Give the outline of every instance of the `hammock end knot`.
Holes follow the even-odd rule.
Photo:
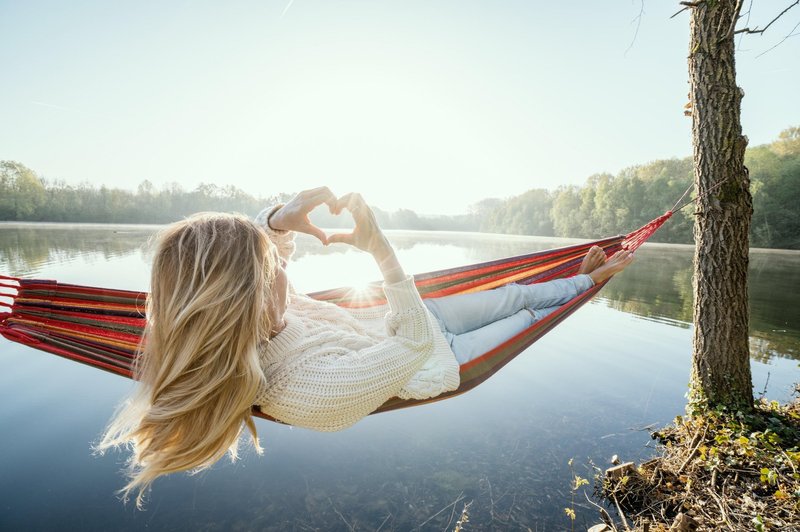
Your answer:
[[[635,251],[655,233],[673,214],[673,210],[668,210],[663,214],[647,223],[638,229],[626,235],[621,245],[622,248],[631,252]]]

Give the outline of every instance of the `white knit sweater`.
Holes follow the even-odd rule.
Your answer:
[[[334,431],[348,427],[372,412],[391,397],[423,399],[457,388],[459,384],[459,366],[449,346],[424,305],[411,277],[400,282],[383,286],[388,304],[365,309],[347,309],[291,292],[290,301],[285,317],[286,327],[260,350],[261,362],[267,385],[260,390],[255,402],[263,412],[282,422],[321,431]],[[294,250],[294,233],[272,231],[266,222],[270,210],[264,210],[256,219],[265,229],[283,257],[288,259]]]

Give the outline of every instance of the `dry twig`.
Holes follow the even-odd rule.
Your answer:
[[[734,32],[736,34],[742,33],[755,34],[762,34],[775,22],[791,9],[799,4],[800,4],[800,0],[796,0],[795,2],[787,7],[772,20],[762,29],[754,28],[756,29],[743,28]]]

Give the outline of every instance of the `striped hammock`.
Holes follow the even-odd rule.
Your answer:
[[[50,280],[24,279],[0,275],[0,334],[9,340],[130,378],[145,320],[146,293],[60,283]],[[673,211],[668,212],[631,233],[580,244],[471,265],[415,275],[416,286],[424,299],[491,289],[513,282],[527,284],[575,275],[583,258],[593,244],[602,247],[608,256],[620,249],[636,250],[671,216]],[[381,412],[439,400],[464,393],[487,379],[594,296],[603,287],[604,282],[579,295],[517,335],[460,367],[461,382],[458,389],[427,400],[389,400],[375,412]],[[366,292],[343,288],[309,294],[314,298],[347,307],[364,307],[386,303],[380,285],[375,283]],[[253,415],[270,419],[254,407]]]

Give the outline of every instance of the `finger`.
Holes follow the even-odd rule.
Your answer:
[[[330,203],[336,201],[336,197],[331,190],[327,187],[324,186],[308,191],[309,197],[320,203]]]
[[[363,197],[359,193],[351,192],[338,198],[337,202],[337,206],[341,208],[348,208],[355,207],[360,204],[364,204]]]
[[[358,222],[362,222],[370,218],[371,210],[361,195],[357,193],[352,193],[349,198],[347,204],[347,208],[351,213],[354,219]]]
[[[347,208],[352,199],[353,193],[348,193],[338,198],[335,202],[335,210],[334,214],[340,214],[343,209]]]
[[[315,195],[322,191],[326,190],[330,192],[330,190],[325,186],[320,186],[322,187],[317,187],[310,189],[306,189],[297,194],[299,195],[310,196],[311,196]]]
[[[353,209],[359,209],[362,207],[367,206],[361,194],[357,193],[351,193],[348,203],[348,208]]]
[[[321,229],[316,226],[312,224],[306,224],[298,230],[315,237],[320,240],[324,244],[328,244],[328,238],[326,234]]]
[[[333,193],[329,191],[331,194],[325,194],[322,199],[322,203],[326,204],[329,210],[333,215],[335,210],[337,199]]]
[[[330,206],[337,199],[327,187],[319,187],[321,188],[304,191],[302,193],[302,203],[304,212],[309,212],[321,204],[326,203]]]
[[[354,245],[354,239],[352,233],[337,233],[327,237],[328,244],[337,243],[343,243],[347,244]]]
[[[347,196],[343,196],[335,199],[332,206],[330,206],[330,211],[331,209],[332,214],[336,215],[340,214],[344,204],[342,201],[342,199]]]

